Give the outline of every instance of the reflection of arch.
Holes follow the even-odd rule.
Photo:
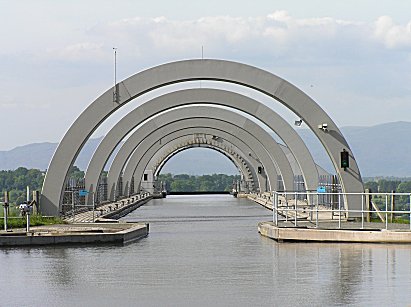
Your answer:
[[[294,129],[283,119],[271,109],[250,98],[242,95],[227,91],[211,89],[192,89],[169,93],[153,99],[139,106],[125,116],[113,127],[102,141],[96,150],[90,162],[86,172],[85,179],[87,189],[92,191],[98,180],[101,172],[109,157],[122,138],[145,119],[148,118],[168,108],[175,108],[181,106],[203,103],[221,105],[237,109],[254,116],[257,109],[265,118],[265,123],[282,138],[285,144],[287,144],[295,157],[303,175],[307,190],[315,190],[318,185],[318,179],[317,168],[311,155],[304,143]],[[114,170],[114,178],[120,174],[123,164],[117,165],[114,163],[119,160],[123,163],[122,158],[114,160],[111,170]],[[148,132],[154,131],[158,126],[150,120],[146,127]],[[289,180],[285,171],[284,179],[287,183],[293,180]],[[249,125],[244,124],[244,128],[247,130]],[[108,183],[111,187],[115,180]],[[281,164],[281,157],[279,156],[279,161]]]
[[[280,147],[268,133],[255,123],[239,114],[228,110],[209,106],[189,106],[184,108],[168,111],[150,120],[135,131],[123,145],[114,159],[110,168],[108,178],[108,183],[109,191],[114,190],[113,186],[117,181],[123,167],[135,148],[154,131],[170,123],[176,122],[173,126],[178,126],[178,121],[192,117],[201,118],[213,118],[221,120],[225,119],[231,123],[235,123],[235,126],[242,129],[232,128],[237,130],[237,135],[244,135],[244,139],[258,136],[258,141],[255,148],[257,156],[264,155],[264,151],[267,151],[270,160],[277,164],[282,176],[286,189],[293,190],[293,183],[294,179],[292,170],[288,160]],[[276,171],[267,169],[269,176],[271,171],[274,179]],[[170,128],[165,129],[167,132]],[[262,145],[263,149],[259,150]]]
[[[248,162],[255,171],[260,165],[266,171],[256,175],[261,190],[265,191],[271,183],[277,183],[277,172],[274,163],[257,139],[250,135],[242,134],[241,129],[229,123],[218,120],[203,118],[189,118],[159,128],[143,140],[131,155],[123,171],[123,177],[124,195],[128,195],[128,187],[132,177],[134,177],[134,186],[138,192],[140,180],[149,162],[158,151],[162,148],[166,148],[171,141],[180,137],[199,133],[204,134],[215,135],[226,140],[240,150]],[[250,159],[245,156],[250,153],[257,159]],[[276,189],[275,184],[271,188]],[[269,182],[266,184],[267,178]]]
[[[59,211],[65,183],[69,170],[83,146],[92,134],[109,115],[134,98],[158,88],[177,83],[196,80],[208,80],[228,82],[237,84],[252,88],[277,100],[303,119],[323,144],[335,168],[340,179],[343,192],[363,192],[363,185],[358,167],[348,144],[338,128],[329,116],[307,95],[290,83],[266,71],[254,67],[239,63],[217,60],[205,60],[189,60],[161,65],[136,74],[116,85],[118,103],[113,103],[112,93],[114,89],[110,89],[90,104],[87,108],[72,125],[60,143],[51,161],[44,182],[41,201],[41,209],[44,214],[56,215]],[[350,153],[350,168],[346,171],[342,171],[339,167],[340,151],[344,149]],[[360,202],[351,202],[348,196],[346,205],[353,209],[360,209]],[[255,115],[264,122],[264,116],[257,108]],[[324,124],[328,127],[323,130],[317,129]]]

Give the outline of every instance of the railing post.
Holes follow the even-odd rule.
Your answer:
[[[273,215],[274,215],[273,218],[274,216],[275,225],[278,226],[278,192],[275,191],[274,198]]]
[[[72,212],[73,224],[75,221],[75,208],[74,195],[74,191],[72,191]]]
[[[285,212],[285,221],[288,222],[288,202],[287,193],[285,193],[285,200],[286,208],[282,211]]]
[[[388,194],[385,194],[385,217],[386,229],[388,229]]]
[[[395,192],[394,190],[390,192],[392,193],[391,196],[391,207],[390,222],[393,223],[395,218],[394,215],[393,211],[395,211]]]
[[[365,189],[365,200],[367,212],[366,213],[366,220],[367,222],[371,222],[371,204],[371,194],[370,196],[371,190],[367,189]]]
[[[411,194],[409,194],[409,217],[410,231],[411,229]]]
[[[294,225],[297,226],[297,192],[295,192],[295,214]]]
[[[339,191],[338,196],[338,205],[339,217],[338,226],[339,224],[339,229],[341,229],[341,194]]]
[[[307,193],[310,197],[310,204],[309,202],[310,210],[310,222],[314,221],[313,220],[313,198],[311,194],[309,193],[312,193],[308,191]]]
[[[316,196],[316,228],[318,228],[319,223],[318,219],[318,215],[319,213],[318,211],[319,207],[318,209],[319,203],[319,195],[317,191]]]
[[[93,194],[93,214],[92,218],[93,224],[95,221],[95,196],[94,198],[95,194],[96,193],[92,192]]]
[[[361,195],[361,229],[364,229],[364,195]]]

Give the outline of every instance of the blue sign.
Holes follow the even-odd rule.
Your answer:
[[[326,188],[324,186],[320,186],[317,188],[317,192],[320,193],[326,193]]]
[[[89,192],[90,191],[84,190],[79,190],[79,196],[87,196],[87,195]]]

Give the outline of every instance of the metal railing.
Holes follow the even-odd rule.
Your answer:
[[[338,221],[338,228],[342,229],[342,222],[347,220],[347,217],[352,216],[361,220],[361,229],[364,229],[365,220],[370,221],[374,213],[385,223],[385,229],[388,229],[388,223],[389,217],[393,223],[395,215],[408,215],[409,228],[411,231],[411,193],[377,193],[365,192],[361,193],[325,192],[280,192],[274,191],[272,195],[273,207],[273,222],[277,227],[279,223],[279,216],[284,216],[286,222],[290,221],[294,221],[294,226],[298,227],[298,220],[305,219],[315,223],[315,227],[319,227],[319,223],[326,221],[334,220],[335,215],[337,215]],[[360,203],[360,209],[347,209],[345,205],[347,196],[357,196]],[[389,210],[389,204],[393,209],[395,197],[400,197],[408,201],[403,205],[404,210]],[[321,204],[320,199],[326,194],[332,201],[327,204]],[[301,202],[301,195],[308,196],[312,199],[311,205],[305,200]],[[381,209],[372,201],[376,199],[383,200]],[[324,216],[324,213],[331,213],[330,218],[321,218],[320,214]],[[306,218],[302,217],[303,213],[308,216]]]
[[[151,194],[147,192],[141,192],[143,193],[133,195],[129,197],[124,197],[113,202],[106,202],[98,204],[89,205],[75,204],[76,203],[68,204],[62,204],[62,208],[64,206],[69,207],[65,210],[63,210],[64,214],[62,215],[63,219],[66,219],[71,222],[81,223],[82,221],[76,218],[77,215],[84,213],[92,212],[92,219],[84,223],[94,222],[96,218],[100,217],[120,209],[132,203],[137,201],[142,200],[150,196]]]

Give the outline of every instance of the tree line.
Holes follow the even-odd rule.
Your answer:
[[[162,181],[167,184],[167,190],[175,192],[202,192],[206,191],[213,192],[227,191],[231,191],[234,182],[241,179],[239,175],[235,175],[217,174],[196,176],[184,174],[174,175],[169,173],[165,174],[161,174],[157,180]]]
[[[9,192],[10,202],[13,204],[20,204],[26,200],[26,190],[28,185],[31,191],[36,190],[40,191],[42,187],[45,175],[46,172],[38,169],[28,169],[24,167],[20,167],[15,170],[1,170],[0,173],[0,201],[3,202],[4,200],[4,192],[7,191]],[[84,172],[77,167],[73,166],[70,173],[70,177],[80,178],[84,178]]]

